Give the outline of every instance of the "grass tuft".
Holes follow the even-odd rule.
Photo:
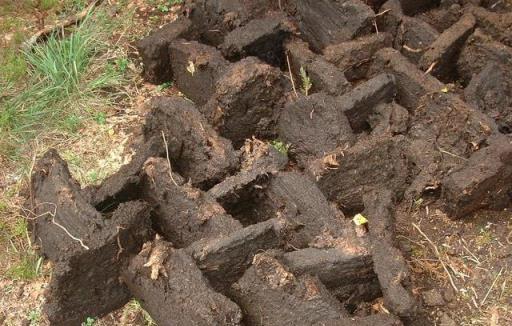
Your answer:
[[[33,251],[30,250],[23,253],[20,258],[15,265],[8,269],[6,274],[10,278],[14,280],[31,280],[35,279],[40,276],[43,261],[42,257],[38,257]]]
[[[23,54],[28,70],[28,78],[25,89],[6,99],[0,103],[0,154],[12,158],[17,156],[24,144],[41,134],[54,130],[70,133],[76,132],[84,120],[93,119],[90,104],[95,102],[104,89],[111,89],[118,85],[123,77],[123,69],[114,69],[115,63],[111,63],[106,60],[99,62],[95,59],[105,50],[102,35],[106,31],[99,28],[89,16],[80,26],[76,27],[70,35],[52,35],[46,42],[34,46],[32,50]],[[19,58],[11,61],[14,68],[9,68],[13,79],[23,73],[24,67]],[[13,80],[9,80],[6,84],[12,85]],[[98,26],[106,27],[105,23]]]

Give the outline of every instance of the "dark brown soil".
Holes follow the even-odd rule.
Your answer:
[[[187,0],[181,17],[137,42],[146,80],[153,83],[172,81],[185,97],[156,97],[150,103],[142,140],[133,160],[99,186],[81,189],[56,151],[50,151],[35,165],[28,205],[35,216],[31,229],[43,255],[56,265],[46,303],[47,316],[54,325],[77,325],[88,316],[103,316],[135,297],[160,325],[461,325],[471,318],[463,301],[481,309],[494,293],[496,305],[506,300],[510,258],[510,221],[471,217],[486,211],[500,212],[512,208],[512,87],[511,8],[484,1],[389,0],[385,1],[336,0],[292,0],[209,1]],[[475,271],[484,264],[473,252],[475,220],[502,227],[499,253],[485,261],[492,283]],[[447,252],[444,247],[463,252],[478,265],[471,269]],[[467,276],[486,281],[470,294],[461,284]],[[425,272],[425,260],[433,266],[431,275]],[[417,249],[431,258],[418,259]],[[510,315],[494,317],[506,322]]]

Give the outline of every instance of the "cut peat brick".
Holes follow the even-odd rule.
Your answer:
[[[303,248],[314,243],[323,235],[328,235],[336,238],[342,235],[343,231],[343,227],[340,219],[335,209],[329,204],[324,196],[314,182],[301,173],[293,172],[280,172],[271,179],[266,193],[271,203],[274,207],[279,208],[279,212],[285,219],[298,226],[297,230],[288,234],[286,240],[288,244],[295,248]]]
[[[496,40],[508,46],[512,47],[512,36],[510,32],[512,28],[512,12],[500,13],[493,12],[489,11],[484,8],[476,6],[472,6],[468,8],[468,11],[474,15],[477,20],[477,26],[486,32],[486,33],[490,35]]]
[[[244,320],[250,325],[274,326],[287,325],[311,325],[325,319],[336,319],[347,315],[341,305],[328,291],[318,278],[305,274],[297,277],[276,259],[268,254],[259,254],[254,257],[253,266],[247,270],[242,278],[232,286],[231,295],[244,311]]]
[[[380,49],[391,46],[392,42],[392,36],[388,33],[380,33],[361,37],[355,40],[329,45],[323,51],[325,59],[330,62],[343,71],[347,79],[352,81],[363,79],[366,75],[374,54]]]
[[[395,244],[394,216],[392,212],[393,204],[393,193],[388,190],[373,190],[363,196],[365,208],[364,214],[368,219],[368,224],[371,240],[371,251],[375,272],[379,280],[384,298],[384,304],[389,311],[401,317],[412,317],[416,312],[418,303],[409,289],[411,285],[410,274],[407,264],[402,254]]]
[[[83,197],[78,183],[72,178],[66,162],[58,155],[57,151],[52,149],[45,153],[35,166],[31,178],[31,197],[28,204],[34,216],[40,216],[31,223],[33,238],[40,247],[40,253],[53,261],[64,260],[83,250],[79,242],[74,240],[61,228],[55,222],[67,229],[69,233],[73,234],[87,244],[100,240],[93,235],[100,232],[100,227],[104,222],[102,215]]]
[[[457,71],[464,83],[469,83],[473,76],[481,72],[484,67],[491,62],[495,62],[504,65],[505,69],[508,70],[512,69],[512,48],[496,41],[480,29],[476,29],[474,33],[468,38],[461,52],[457,62]]]
[[[279,6],[275,1],[270,0],[188,0],[185,3],[185,10],[196,27],[201,33],[201,40],[209,44],[216,46],[221,44],[226,34],[236,28],[244,25],[252,19],[262,17],[266,14],[268,9],[278,10]]]
[[[222,292],[226,292],[232,284],[240,278],[248,267],[250,266],[255,255],[260,252],[279,247],[281,243],[280,233],[281,229],[280,222],[276,219],[272,219],[267,221],[261,222],[233,232],[229,235],[209,240],[198,241],[187,248],[187,250],[195,260],[199,267],[215,289]]]
[[[498,128],[494,121],[483,113],[461,100],[458,96],[447,93],[438,93],[421,99],[421,104],[416,111],[411,121],[411,126],[408,134],[410,139],[421,139],[430,143],[441,151],[446,151],[464,158],[468,158],[471,154],[487,143],[487,139],[492,135],[498,132]],[[461,162],[460,158],[455,161]]]
[[[382,137],[363,139],[350,148],[339,148],[329,153],[323,158],[313,161],[308,168],[310,174],[316,178],[318,187],[328,199],[335,202],[346,212],[358,212],[364,208],[363,199],[363,194],[378,186],[385,186],[400,195],[404,191],[407,174],[407,166],[406,161],[401,152],[405,139],[401,136],[391,137]]]
[[[413,64],[397,51],[388,47],[377,52],[375,56],[376,58],[370,70],[370,74],[379,74],[385,71],[393,74],[396,80],[397,90],[397,102],[412,112],[418,107],[420,101],[423,96],[431,93],[438,92],[445,86],[431,75],[426,75]]]
[[[329,249],[308,248],[291,252],[284,254],[281,260],[294,275],[311,274],[309,275],[317,276],[320,280],[338,300],[347,304],[356,304],[362,301],[370,301],[380,296],[380,287],[373,269],[373,263],[370,255],[365,248],[346,248],[337,247]]]
[[[297,0],[297,14],[299,22],[299,26],[304,37],[313,48],[319,51],[329,44],[337,43],[350,40],[361,35],[368,34],[373,30],[373,21],[375,15],[372,9],[361,1],[357,0],[342,0],[338,1],[324,0]]]
[[[245,140],[255,136],[260,139],[270,138],[274,133],[274,127],[284,90],[284,80],[280,70],[262,62],[255,57],[249,57],[231,65],[224,75],[217,81],[215,93],[209,102],[201,109],[209,121],[219,132],[222,136],[232,141],[235,148],[239,148],[243,145]]]
[[[249,56],[254,56],[267,63],[279,67],[284,66],[285,61],[284,57],[283,42],[290,32],[283,22],[285,16],[278,16],[276,17],[269,17],[252,20],[244,26],[236,29],[227,34],[222,45],[220,47],[224,56],[231,60],[239,60],[244,57]]]
[[[101,230],[92,233],[96,240],[85,242],[89,247],[89,251],[82,248],[71,255],[57,261],[54,267],[47,294],[44,310],[52,325],[78,325],[89,316],[96,316],[100,317],[120,308],[128,302],[131,296],[127,288],[119,280],[122,267],[129,255],[137,253],[142,246],[143,242],[151,237],[149,214],[151,208],[146,203],[139,201],[132,201],[119,205],[110,218],[104,222]],[[67,224],[68,230],[73,230]],[[65,232],[60,229],[56,232]]]
[[[172,72],[172,77],[174,82],[178,89],[196,104],[201,105],[205,104],[215,91],[215,86],[219,79],[229,66],[229,62],[222,55],[220,51],[213,47],[199,43],[195,41],[188,41],[179,39],[172,42],[169,46],[169,60]]]
[[[144,65],[143,77],[150,83],[157,84],[172,80],[172,73],[169,58],[169,45],[173,41],[179,38],[189,38],[193,36],[192,22],[187,18],[182,16],[171,23],[165,25],[161,28],[153,32],[139,41],[135,44]]]
[[[381,74],[361,84],[354,89],[337,100],[341,105],[341,110],[346,116],[353,130],[358,133],[363,131],[369,129],[368,121],[368,117],[374,113],[374,108],[380,103],[391,102],[396,94],[396,86],[394,76],[390,74]]]
[[[512,76],[508,73],[507,67],[495,62],[490,62],[479,74],[473,77],[464,92],[466,101],[486,114],[490,117],[494,118],[498,126],[500,132],[507,134],[512,133]]]
[[[185,17],[181,16],[176,20],[163,26],[162,28],[154,31],[147,36],[137,42],[135,45],[142,59],[144,68],[143,73],[144,79],[149,82],[157,84],[172,80],[172,73],[170,66],[168,47],[173,40],[180,38],[189,39],[193,34],[191,21]]]
[[[308,92],[309,94],[322,91],[332,95],[340,95],[344,93],[350,88],[350,84],[345,77],[343,71],[332,64],[326,61],[323,57],[316,54],[309,50],[308,44],[298,39],[293,39],[285,45],[286,52],[290,61],[290,67],[294,76],[294,80],[299,83],[303,82],[301,74],[301,68],[304,69],[311,82],[311,88]]]
[[[185,183],[179,175],[173,173],[171,178],[168,163],[165,159],[149,159],[144,167],[143,195],[148,201],[156,206],[153,216],[153,221],[160,233],[176,247],[186,247],[195,241],[222,236],[242,228],[241,224],[226,213],[220,204],[211,198],[205,193]]]
[[[336,98],[321,93],[317,93],[306,97],[301,97],[297,99],[291,99],[284,108],[279,116],[278,131],[279,139],[291,145],[289,152],[292,156],[296,157],[300,164],[304,165],[308,160],[320,157],[337,147],[344,147],[349,145],[353,142],[355,138],[347,118],[342,112],[343,102]]]
[[[237,169],[239,164],[237,156],[228,140],[220,137],[191,102],[179,97],[154,97],[150,103],[151,111],[146,120],[144,131],[146,139],[153,137],[162,137],[162,132],[165,134],[172,166],[181,176],[191,180],[192,184],[201,188],[207,188],[218,182]]]
[[[160,326],[183,325],[240,325],[242,314],[240,308],[230,300],[221,294],[214,291],[193,260],[184,250],[172,248],[171,244],[158,239],[151,243],[147,243],[139,254],[132,259],[128,267],[122,272],[122,278],[134,296],[140,300],[143,307]]]
[[[466,14],[456,23],[441,34],[437,40],[432,43],[430,47],[423,55],[419,61],[419,64],[422,69],[426,71],[430,68],[433,75],[444,81],[451,81],[455,79],[456,67],[455,63],[456,63],[460,51],[466,40],[472,33],[476,23],[474,16],[470,14]],[[434,65],[431,70],[432,65]]]
[[[462,167],[448,175],[443,181],[443,197],[446,202],[447,212],[454,217],[463,217],[468,215],[479,209],[485,208],[492,209],[501,209],[510,207],[512,196],[512,141],[503,135],[497,135],[488,139],[489,145],[473,154],[467,162]]]
[[[415,63],[419,61],[423,54],[428,50],[432,43],[438,39],[440,35],[436,30],[427,23],[417,18],[413,17],[404,16],[396,37],[394,44],[394,48],[400,50],[403,55]]]

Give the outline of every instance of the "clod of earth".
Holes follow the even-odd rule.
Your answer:
[[[427,318],[396,237],[394,216],[424,194],[453,218],[463,218],[479,210],[511,208],[512,191],[512,81],[512,52],[510,36],[510,13],[492,12],[470,0],[450,7],[433,0],[374,0],[221,1],[187,0],[183,16],[137,42],[147,82],[158,83],[170,81],[187,97],[157,97],[151,100],[142,137],[132,161],[98,186],[81,189],[55,150],[48,151],[34,166],[27,208],[32,222],[31,233],[42,254],[55,264],[44,309],[52,325],[78,325],[89,316],[103,316],[136,297],[159,325],[397,325]],[[358,308],[377,299],[383,302],[381,313],[352,315]],[[364,215],[364,223],[354,224],[352,218]],[[466,87],[462,92],[450,87],[452,83]]]

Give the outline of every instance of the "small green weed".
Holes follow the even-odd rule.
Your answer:
[[[106,123],[106,119],[107,117],[105,113],[103,112],[99,112],[94,115],[94,120],[100,125],[105,125]]]
[[[117,58],[115,62],[116,64],[117,69],[122,73],[126,72],[127,69],[129,64],[129,60],[126,58]]]
[[[29,312],[27,318],[30,322],[30,326],[38,326],[41,318],[41,311],[38,309],[34,309]]]
[[[159,4],[157,7],[157,8],[160,12],[165,13],[169,12],[169,7],[167,5],[163,4]]]
[[[171,82],[165,82],[161,84],[156,87],[156,89],[159,93],[160,92],[168,88],[172,87],[173,83]]]
[[[300,68],[300,74],[302,82],[302,90],[305,96],[308,96],[310,91],[312,87],[312,83],[309,76],[308,75],[306,70],[302,65]]]
[[[149,314],[142,307],[139,301],[135,299],[132,299],[128,304],[128,309],[132,310],[135,312],[139,312],[142,314],[144,321],[145,326],[155,326],[157,325]]]
[[[91,317],[87,317],[85,321],[81,323],[81,326],[94,326],[96,323],[96,319]]]
[[[285,155],[287,156],[290,145],[288,144],[286,144],[281,141],[277,140],[274,140],[270,142],[270,145],[276,149],[276,150]]]

